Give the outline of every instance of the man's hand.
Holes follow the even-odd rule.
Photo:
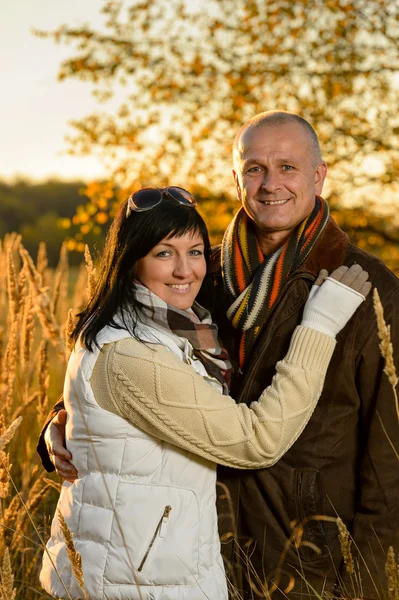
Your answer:
[[[65,447],[65,428],[67,416],[67,410],[60,410],[47,427],[45,433],[44,438],[51,462],[53,463],[56,471],[59,476],[67,481],[72,482],[78,477],[78,473],[76,469],[70,461],[72,460],[72,455]]]

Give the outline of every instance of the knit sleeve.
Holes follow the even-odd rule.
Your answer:
[[[101,405],[112,403],[116,412],[147,433],[214,462],[235,468],[250,469],[268,467],[275,463],[288,449],[302,432],[314,409],[322,390],[326,371],[336,343],[333,338],[309,328],[298,326],[295,331],[286,357],[276,365],[276,373],[271,384],[251,406],[236,403],[230,396],[224,396],[214,389],[190,366],[181,361],[175,354],[160,346],[151,347],[131,338],[104,346],[97,361],[91,381],[95,397],[102,398]]]

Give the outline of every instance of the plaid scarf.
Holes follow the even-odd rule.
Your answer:
[[[271,255],[264,257],[257,240],[253,223],[242,207],[228,227],[223,238],[222,247],[222,268],[226,290],[232,302],[226,313],[234,328],[242,332],[239,351],[239,363],[242,368],[247,355],[277,299],[286,278],[303,263],[311,251],[318,237],[326,225],[329,215],[328,205],[322,198],[316,197],[315,207],[310,215],[298,225],[284,245]]]
[[[144,317],[144,321],[149,320],[152,326],[166,334],[177,336],[177,343],[181,348],[187,339],[193,349],[193,354],[204,366],[208,374],[218,380],[223,385],[223,394],[228,394],[231,372],[231,364],[226,350],[219,345],[217,327],[212,321],[210,313],[195,301],[191,309],[181,310],[169,305],[143,285],[135,280],[135,296],[138,307]]]

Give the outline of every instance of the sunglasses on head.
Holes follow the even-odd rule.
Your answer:
[[[161,203],[165,198],[169,197],[186,206],[195,207],[197,202],[194,196],[184,189],[179,187],[171,186],[172,187],[160,188],[144,188],[131,194],[128,199],[126,216],[128,217],[132,211],[139,212],[144,212],[152,209]]]

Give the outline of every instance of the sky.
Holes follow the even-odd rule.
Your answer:
[[[81,118],[93,111],[96,104],[90,93],[90,86],[80,81],[57,82],[58,67],[62,60],[71,55],[71,47],[55,44],[52,40],[35,37],[31,32],[31,28],[51,30],[62,24],[77,25],[83,22],[100,23],[99,10],[103,3],[99,0],[0,0],[0,179],[11,180],[19,176],[27,176],[35,181],[54,176],[64,179],[78,178],[86,180],[103,175],[103,168],[97,159],[88,157],[72,157],[65,154],[66,148],[65,135],[73,130],[68,126],[68,120]]]
[[[72,48],[64,45],[56,45],[52,39],[45,39],[34,36],[30,29],[52,30],[64,23],[75,26],[87,21],[95,26],[103,23],[99,11],[103,4],[102,0],[0,0],[0,179],[11,180],[20,176],[26,176],[35,181],[53,176],[63,179],[77,178],[87,180],[105,175],[103,165],[94,157],[73,157],[66,154],[67,146],[65,135],[74,131],[67,122],[74,119],[80,119],[94,111],[98,105],[91,95],[89,84],[76,80],[57,81],[57,74],[60,63],[72,54]],[[372,157],[367,169],[381,168]]]

